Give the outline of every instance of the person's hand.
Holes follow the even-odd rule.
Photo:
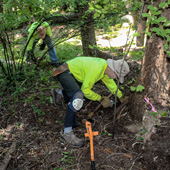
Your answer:
[[[113,104],[109,98],[105,96],[104,95],[101,99],[101,101],[100,101],[102,105],[104,108],[111,107],[113,106]]]
[[[43,50],[45,49],[45,45],[47,45],[43,43],[39,45],[40,48],[38,49]]]
[[[121,103],[125,102],[128,98],[129,97],[125,96],[123,97],[122,97],[119,99]]]

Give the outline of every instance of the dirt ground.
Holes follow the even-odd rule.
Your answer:
[[[60,140],[60,132],[63,127],[63,123],[65,114],[65,106],[60,107],[56,107],[47,99],[43,104],[41,99],[38,97],[41,91],[37,88],[37,98],[26,104],[19,100],[17,105],[13,106],[13,102],[13,101],[8,105],[1,107],[0,114],[0,166],[7,166],[6,170],[87,170],[91,169],[90,152],[90,146],[89,139],[84,137],[84,133],[86,133],[85,124],[81,121],[98,106],[97,102],[88,103],[90,102],[85,102],[83,109],[79,112],[77,114],[79,122],[79,127],[75,128],[74,132],[83,140],[84,144],[82,148],[77,149],[69,147],[68,145]],[[125,105],[120,105],[116,108],[120,111],[116,114],[116,123],[113,131],[113,118],[114,108],[109,108],[105,109],[101,107],[96,111],[94,116],[92,117],[93,123],[92,122],[93,131],[98,131],[99,135],[94,137],[94,150],[96,170],[170,170],[170,120],[169,115],[162,119],[161,120],[161,125],[156,127],[156,133],[151,136],[151,140],[144,144],[142,140],[139,140],[139,133],[131,133],[125,126],[135,123],[129,115],[128,107],[128,103]],[[131,73],[127,77],[123,86],[124,87],[123,91],[127,96],[130,94],[129,87],[133,82],[129,84],[130,81],[138,75],[140,66],[139,64],[130,62]],[[95,84],[94,91],[99,92],[97,93],[108,95],[109,93],[102,83]],[[50,98],[50,88],[43,91],[44,95]],[[23,94],[23,98],[28,98],[31,94],[31,90]],[[36,109],[33,109],[32,105],[36,108],[42,109],[40,110],[46,114],[37,114]],[[12,111],[9,107],[12,106]]]

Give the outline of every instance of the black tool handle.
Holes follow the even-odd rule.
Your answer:
[[[91,170],[95,170],[95,162],[93,161],[91,161]]]

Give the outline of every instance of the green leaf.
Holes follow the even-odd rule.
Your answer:
[[[146,32],[144,33],[148,36],[151,36],[151,32],[144,31]]]
[[[148,13],[143,13],[142,16],[145,17],[149,17],[151,15]]]
[[[165,2],[162,2],[159,4],[159,8],[165,8],[169,5]]]
[[[163,16],[161,17],[160,17],[154,21],[159,24],[161,22],[166,22],[167,20],[167,18]]]
[[[152,33],[153,32],[156,32],[156,34],[161,36],[164,37],[165,35],[164,30],[163,30],[159,28],[153,27],[155,28],[151,28]]]
[[[153,115],[158,116],[158,113],[156,112],[152,112],[149,114]]]
[[[103,8],[99,5],[95,5],[95,6],[97,9],[101,9]]]
[[[146,88],[144,86],[140,85],[138,85],[136,90],[137,92],[141,92]]]
[[[139,141],[143,141],[144,140],[140,135],[138,138]]]
[[[155,15],[159,15],[163,12],[160,10],[156,11],[153,11],[152,14]]]
[[[89,3],[89,9],[94,10],[93,4],[89,2],[88,5]]]
[[[170,34],[170,29],[166,29],[164,30],[166,34]]]
[[[136,87],[130,86],[130,90],[133,91],[137,90],[136,89]]]
[[[61,152],[64,154],[68,154],[68,152]]]
[[[133,36],[140,37],[141,35],[140,34],[136,32],[136,33],[133,34]]]
[[[170,21],[167,21],[162,25],[167,27],[170,26]]]
[[[71,149],[70,154],[73,154],[73,150],[72,151]]]
[[[169,56],[170,56],[170,51],[166,51]]]
[[[157,7],[153,7],[152,5],[148,5],[148,9],[150,9],[152,11],[157,11]]]
[[[108,136],[114,136],[110,133],[108,133]]]
[[[100,14],[98,13],[94,13],[94,18],[96,18],[100,16]]]
[[[65,158],[61,158],[61,161],[65,161]]]
[[[142,132],[145,133],[146,133],[146,129],[143,129]]]
[[[158,18],[154,15],[149,15],[151,16],[147,17],[153,21]]]
[[[106,4],[110,1],[108,0],[104,0],[103,3]]]
[[[89,46],[90,49],[94,49],[94,47],[90,45]]]
[[[163,117],[167,116],[166,110],[165,112],[164,110],[161,114],[162,118]]]

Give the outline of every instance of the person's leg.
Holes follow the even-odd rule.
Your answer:
[[[64,130],[62,134],[61,134],[64,139],[66,142],[74,147],[81,147],[83,144],[82,140],[76,137],[72,131],[72,128],[78,125],[76,114],[76,112],[82,108],[83,104],[83,98],[84,96],[81,90],[74,77],[68,72],[65,72],[57,76],[64,90],[63,91],[64,93],[62,94],[66,95],[67,99],[69,98],[69,102],[67,107],[65,119],[64,126]]]
[[[81,147],[83,145],[83,141],[76,136],[72,130],[72,128],[78,125],[76,116],[76,112],[77,110],[75,112],[75,108],[76,110],[78,106],[79,108],[79,104],[75,104],[77,103],[76,102],[78,103],[78,101],[76,101],[76,97],[74,100],[73,98],[73,102],[72,100],[67,107],[65,119],[64,126],[64,131],[61,132],[61,135],[62,139],[66,141],[67,143],[73,147]],[[77,92],[78,93],[81,91]],[[81,100],[80,98],[79,100]]]
[[[52,64],[59,63],[58,61],[57,54],[55,49],[54,44],[52,40],[52,38],[47,35],[46,36],[44,40],[43,39],[44,44],[46,44],[48,46],[49,54],[51,61]]]
[[[68,107],[66,111],[65,123],[65,127],[72,126],[72,127],[77,126],[77,122],[76,115],[77,110],[75,109],[74,108],[72,104],[73,100],[75,100],[77,98],[81,98],[83,101],[83,97],[84,97],[80,87],[75,79],[72,74],[71,75],[69,71],[67,71],[63,73],[59,75],[58,74],[58,79],[60,82],[63,88],[63,95],[66,103],[69,103]],[[78,104],[81,104],[82,100],[81,102],[80,100]]]

